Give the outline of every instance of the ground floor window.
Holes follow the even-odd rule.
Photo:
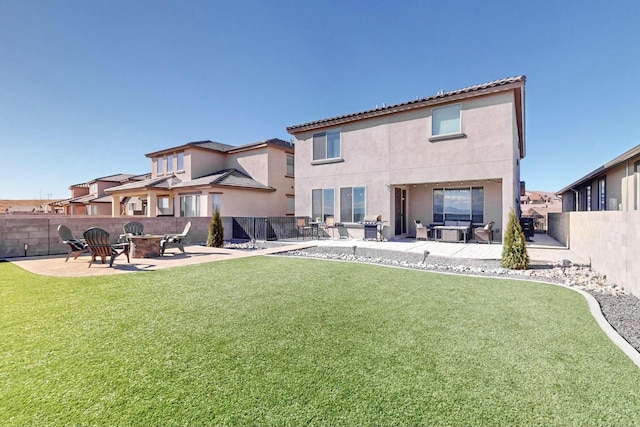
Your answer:
[[[212,215],[214,214],[217,209],[220,214],[221,210],[221,195],[219,194],[211,194],[211,208]]]
[[[484,187],[465,187],[461,188],[433,189],[433,221],[436,223],[442,223],[445,221],[455,221],[459,220],[466,221],[471,221],[474,223],[484,223]]]
[[[294,215],[295,213],[295,197],[292,195],[287,195],[287,207],[286,214],[289,215]]]
[[[598,190],[599,194],[598,201],[598,210],[602,211],[606,210],[606,183],[605,178],[601,178],[598,182]]]
[[[366,213],[366,192],[365,187],[349,187],[340,189],[340,213],[341,215],[340,220],[343,222],[358,222],[363,220]]]
[[[169,197],[158,197],[157,200],[157,205],[158,213],[162,215],[169,215],[173,213],[170,210],[170,202]]]
[[[180,217],[194,217],[199,216],[200,209],[199,207],[200,195],[187,195],[183,196],[180,196]]]
[[[334,217],[334,189],[314,189],[312,192],[312,217],[314,220],[318,218],[322,221],[326,221],[326,217]]]

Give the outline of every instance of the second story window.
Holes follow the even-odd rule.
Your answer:
[[[432,109],[432,136],[437,136],[460,133],[461,131],[461,121],[460,117],[461,105],[459,104],[451,105]]]
[[[184,154],[182,153],[178,153],[177,156],[177,170],[179,171],[184,170]]]
[[[164,159],[160,157],[161,158],[157,158],[156,165],[156,173],[159,175],[163,173],[164,173],[163,163]]]
[[[173,155],[169,155],[168,157],[167,155],[167,172],[172,172],[173,170],[173,160],[174,156]]]
[[[289,176],[294,176],[294,155],[288,154],[286,156],[286,175]]]
[[[313,134],[313,160],[335,159],[340,158],[341,153],[340,130],[325,132]]]

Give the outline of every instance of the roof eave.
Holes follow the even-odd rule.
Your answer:
[[[438,95],[414,101],[394,105],[387,107],[374,109],[352,114],[345,115],[287,127],[287,132],[293,135],[304,132],[343,124],[412,110],[422,108],[449,103],[461,100],[503,92],[512,90],[523,89],[525,84],[526,78],[523,76],[515,81],[496,86],[490,86],[466,92],[453,91],[442,95]],[[521,99],[524,104],[524,93],[521,91]]]
[[[575,187],[579,186],[591,180],[606,171],[614,167],[624,163],[630,159],[640,154],[640,144],[631,149],[594,170],[571,184],[556,192],[555,194],[562,194],[567,192],[571,190]]]

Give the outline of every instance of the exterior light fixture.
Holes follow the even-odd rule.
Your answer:
[[[24,243],[24,247],[23,245],[24,250],[24,254],[25,258],[27,256],[27,252],[29,247],[28,243]]]
[[[353,247],[352,245],[353,252],[354,257],[356,254],[357,246],[355,245]]]
[[[563,274],[567,274],[565,272],[566,268],[571,267],[572,262],[568,259],[563,259],[562,262],[562,268]]]
[[[430,252],[428,250],[424,250],[423,264],[425,263],[426,259]]]

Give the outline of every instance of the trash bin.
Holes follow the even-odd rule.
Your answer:
[[[534,223],[533,218],[523,217],[524,218],[520,218],[520,222],[524,235],[527,240],[534,237],[535,230],[534,227]]]

